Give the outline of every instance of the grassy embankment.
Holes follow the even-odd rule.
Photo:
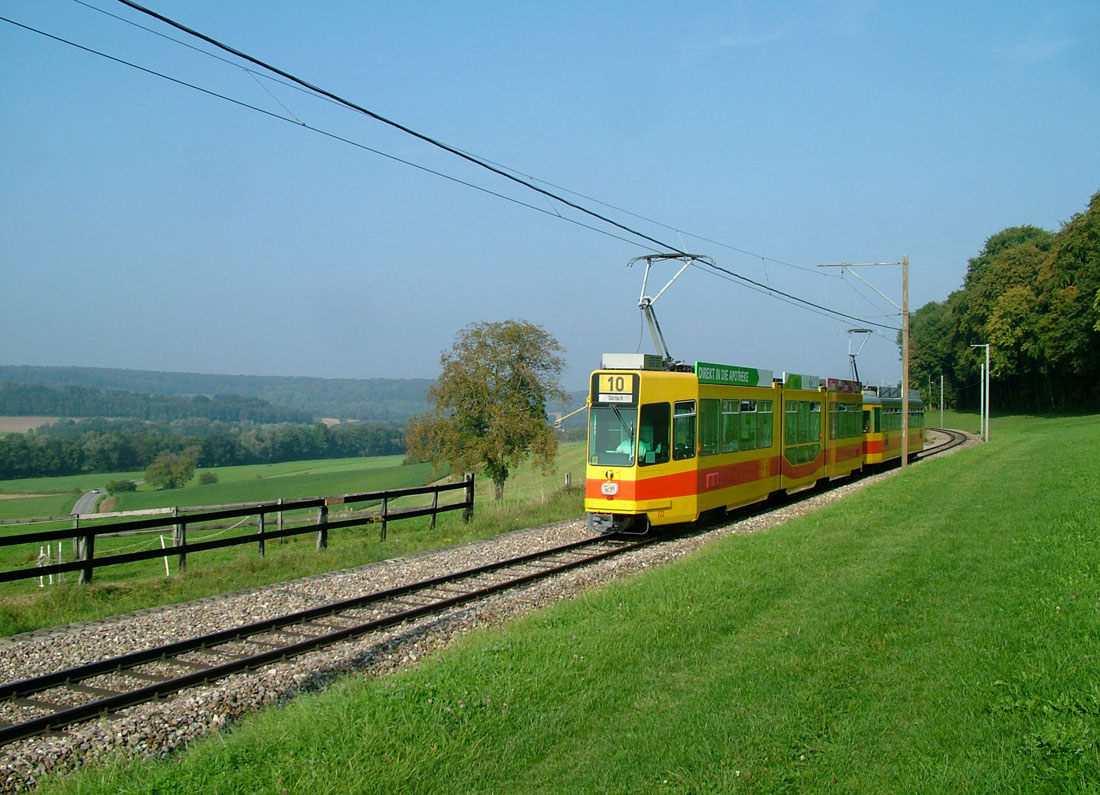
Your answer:
[[[328,549],[316,551],[314,533],[268,543],[264,558],[252,544],[189,555],[187,571],[179,573],[175,556],[168,558],[171,576],[165,576],[164,558],[97,570],[93,584],[79,587],[72,572],[62,584],[40,588],[36,580],[0,584],[0,636],[89,619],[355,566],[581,515],[581,491],[561,492],[565,471],[572,471],[575,484],[583,482],[583,444],[562,445],[554,471],[548,475],[526,466],[509,479],[502,502],[494,503],[492,483],[480,478],[475,485],[475,520],[464,525],[459,511],[439,515],[435,531],[430,531],[428,516],[390,523],[386,541],[380,541],[379,524],[330,531]],[[206,505],[361,492],[421,485],[432,477],[429,465],[402,466],[398,457],[301,462],[263,467],[233,467],[218,469],[219,483],[169,491],[143,490],[122,496],[117,509],[128,510],[171,505]],[[59,480],[9,481],[3,485],[7,491],[88,489],[115,477],[102,475]],[[97,540],[96,555],[159,547],[159,535]],[[33,566],[37,548],[16,547],[0,550],[0,560],[6,568]],[[192,541],[228,532],[243,535],[255,534],[255,520],[230,530],[188,533]],[[27,531],[25,524],[3,527],[4,535]],[[65,560],[73,559],[69,543],[65,543]],[[441,497],[441,503],[461,499],[460,491],[453,498]],[[430,499],[420,497],[415,504],[426,505]]]
[[[1005,422],[991,443],[923,464],[770,532],[719,541],[687,559],[607,587],[496,630],[476,633],[412,671],[379,681],[352,677],[327,691],[254,716],[170,761],[93,771],[47,792],[558,792],[803,792],[1043,792],[1094,791],[1100,778],[1100,449],[1097,417]]]

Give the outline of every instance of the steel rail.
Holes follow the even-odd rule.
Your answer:
[[[248,638],[296,626],[303,627],[322,618],[385,603],[413,594],[577,551],[590,546],[619,540],[612,536],[598,536],[513,558],[265,620],[10,683],[0,685],[0,702],[51,708],[48,704],[28,697],[59,686],[86,693],[106,694],[101,698],[18,723],[0,724],[0,745],[68,726],[203,684],[434,613],[611,557],[659,540],[654,536],[643,537],[601,552],[440,599],[346,627],[316,625],[332,631],[289,633],[304,639],[270,648],[253,655],[237,656],[227,662],[207,666],[172,658],[191,652],[205,652],[215,656],[230,656],[217,651],[218,646],[234,642],[259,643]],[[148,685],[125,692],[110,693],[109,689],[79,684],[85,680],[111,673],[149,680],[153,675],[130,670],[140,665],[158,662],[195,669],[181,676],[166,677]],[[966,435],[947,429],[928,429],[948,434],[949,440],[913,454],[915,458],[927,458],[964,444]]]
[[[930,428],[926,430],[931,430],[946,434],[950,438],[946,441],[941,443],[914,453],[914,457],[920,459],[929,458],[960,446],[966,442],[967,438],[965,434],[959,431],[941,428]]]
[[[139,688],[110,695],[29,720],[0,726],[0,745],[68,726],[229,676],[440,611],[636,549],[657,539],[644,537],[609,549],[441,599],[357,624],[315,634],[307,632],[304,639],[214,665],[205,666],[181,676],[168,677]],[[59,686],[83,692],[106,690],[78,684],[96,676],[113,673],[146,679],[152,675],[127,670],[152,661],[192,667],[196,664],[171,659],[187,652],[200,651],[218,656],[217,646],[233,642],[252,642],[248,638],[372,605],[390,602],[402,596],[525,565],[617,540],[609,537],[595,537],[541,551],[266,620],[11,683],[0,686],[0,701],[10,703],[26,702],[33,706],[49,708],[44,702],[31,701],[28,697]]]

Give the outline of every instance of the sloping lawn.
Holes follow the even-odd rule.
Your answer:
[[[477,633],[413,671],[381,680],[352,677],[324,693],[264,711],[172,760],[93,771],[43,790],[49,792],[579,792],[1095,792],[1100,776],[1100,446],[1096,442],[1097,417],[1023,422],[994,442],[921,465],[766,534],[726,538],[687,559],[599,590],[496,630]]]

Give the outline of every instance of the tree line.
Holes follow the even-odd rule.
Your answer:
[[[328,417],[404,423],[408,418],[426,410],[425,394],[431,382],[427,379],[329,379],[312,377],[229,375],[187,373],[84,367],[55,367],[24,365],[0,365],[0,381],[62,388],[70,384],[150,395],[186,397],[193,395],[235,395],[259,398],[276,406],[289,407],[309,413],[311,417]],[[100,412],[105,416],[127,416],[108,412]]]
[[[969,260],[963,286],[944,301],[925,304],[910,317],[910,361],[912,382],[921,388],[926,400],[938,402],[941,373],[947,405],[970,409],[979,405],[979,363],[985,360],[985,350],[971,345],[990,344],[991,403],[994,410],[1028,412],[1100,409],[1100,193],[1096,193],[1085,212],[1076,214],[1056,233],[1029,225],[1008,228],[990,237],[979,255]]]
[[[164,454],[184,455],[200,467],[275,463],[298,460],[401,454],[405,452],[404,428],[394,424],[375,422],[350,423],[329,427],[323,424],[283,424],[262,426],[192,418],[168,423],[151,423],[135,420],[66,420],[23,434],[0,436],[0,480],[92,473],[144,470]]]
[[[57,387],[35,384],[0,382],[0,416],[121,417],[166,421],[191,417],[227,422],[284,423],[310,423],[315,416],[305,410],[273,405],[264,399],[233,394],[209,397],[205,395],[175,396],[144,394],[114,389],[103,389],[75,384]]]

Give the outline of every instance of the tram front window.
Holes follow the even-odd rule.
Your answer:
[[[592,465],[605,466],[633,466],[635,455],[637,410],[633,408],[621,408],[609,406],[595,406],[590,409],[589,430],[589,460]]]

